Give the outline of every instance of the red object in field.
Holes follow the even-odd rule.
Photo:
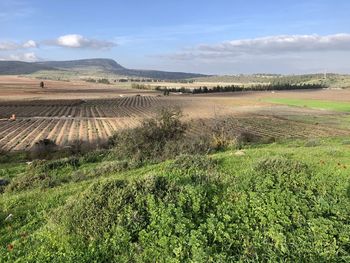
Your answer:
[[[11,115],[10,120],[15,121],[16,119],[16,115],[14,114],[12,114],[12,117]]]

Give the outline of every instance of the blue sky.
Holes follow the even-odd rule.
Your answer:
[[[259,1],[236,1],[218,0],[214,1],[172,0],[143,1],[139,0],[117,1],[82,1],[0,0],[0,59],[32,61],[39,60],[59,60],[100,57],[112,58],[126,67],[135,68],[198,72],[216,74],[229,74],[263,72],[278,73],[302,73],[326,71],[350,73],[350,1],[341,0],[337,1],[314,0],[294,1],[285,0]]]

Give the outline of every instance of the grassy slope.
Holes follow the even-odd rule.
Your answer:
[[[344,102],[329,101],[319,100],[294,99],[284,98],[272,98],[270,99],[264,99],[264,101],[279,104],[283,104],[291,106],[304,107],[319,109],[329,110],[343,112],[350,112],[350,103]]]
[[[24,244],[28,245],[32,236],[36,235],[36,242],[42,234],[42,229],[50,226],[48,219],[54,210],[64,204],[66,200],[78,193],[82,192],[90,185],[98,181],[106,180],[106,178],[127,179],[146,177],[154,173],[162,173],[165,163],[146,167],[125,172],[118,172],[80,182],[70,182],[51,188],[29,190],[16,193],[3,193],[0,199],[0,212],[2,212],[0,226],[0,261],[4,262],[8,260],[20,259],[21,262],[26,260],[27,251],[19,251]],[[345,144],[343,140],[339,139],[333,140],[319,141],[313,145],[315,147],[305,147],[306,141],[293,141],[262,146],[247,148],[245,156],[235,156],[233,151],[228,151],[216,154],[211,157],[219,161],[219,169],[224,173],[227,180],[229,181],[237,175],[243,174],[250,171],[257,161],[261,158],[276,156],[281,156],[303,161],[313,167],[315,174],[330,174],[334,178],[329,178],[330,181],[337,180],[343,180],[345,186],[348,181],[348,177],[350,166],[350,145]],[[0,174],[10,173],[12,177],[24,169],[25,164],[0,164]],[[83,170],[93,169],[102,164],[100,163],[84,165],[78,169]],[[6,222],[4,221],[4,217],[13,213],[13,220]],[[73,172],[70,169],[57,172],[62,175]],[[40,251],[40,242],[33,247],[33,249]],[[55,251],[62,256],[64,251]],[[13,244],[13,249],[8,245]],[[43,241],[47,238],[42,237]],[[61,242],[57,240],[54,242]]]

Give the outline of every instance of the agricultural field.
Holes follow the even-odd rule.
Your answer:
[[[333,101],[315,100],[295,99],[289,99],[278,98],[274,99],[267,99],[266,101],[279,104],[283,104],[292,106],[303,107],[319,109],[323,109],[327,110],[343,112],[350,112],[350,103],[348,102]]]
[[[350,125],[346,125],[348,116],[350,91],[341,90],[295,91],[273,92],[245,92],[237,93],[189,95],[173,94],[166,96],[154,91],[136,90],[129,88],[117,88],[112,85],[93,84],[80,82],[45,81],[46,88],[42,89],[38,87],[38,81],[21,77],[2,77],[0,85],[0,146],[3,150],[10,151],[30,150],[38,140],[49,139],[61,147],[67,146],[79,141],[95,146],[104,144],[114,133],[121,130],[138,126],[144,119],[151,118],[162,108],[179,107],[183,112],[183,118],[190,126],[189,133],[196,134],[211,134],[220,122],[220,129],[226,134],[231,136],[243,132],[248,132],[256,136],[272,139],[338,136],[346,136],[350,134]],[[8,119],[15,114],[16,120]]]

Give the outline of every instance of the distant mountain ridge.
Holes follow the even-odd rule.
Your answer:
[[[32,62],[10,61],[0,61],[0,75],[25,74],[30,74],[42,70],[62,70],[85,71],[102,71],[104,72],[133,77],[138,77],[162,79],[183,79],[207,76],[202,74],[179,72],[172,72],[152,70],[145,70],[129,69],[122,66],[112,59],[94,58],[96,59],[87,59],[64,61],[50,61]]]

